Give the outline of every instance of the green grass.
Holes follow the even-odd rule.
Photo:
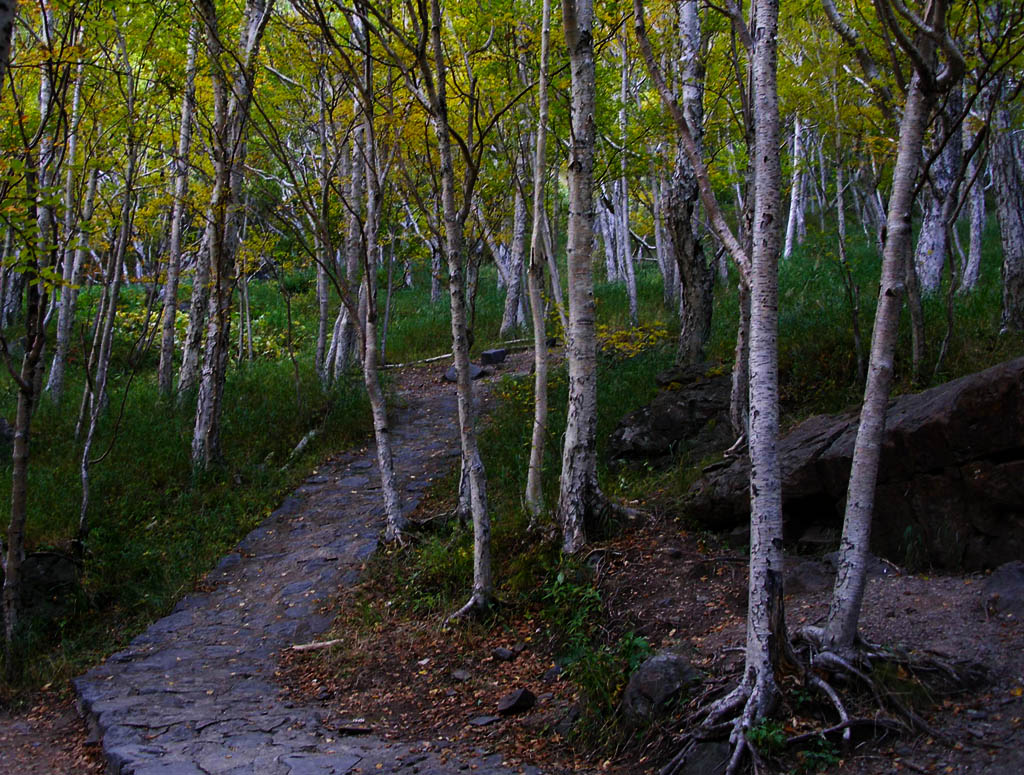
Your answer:
[[[300,352],[298,383],[288,357],[243,362],[229,370],[222,422],[223,463],[200,476],[193,475],[189,453],[194,414],[192,401],[175,402],[158,396],[151,354],[141,360],[142,368],[129,385],[129,353],[137,337],[125,330],[116,342],[110,386],[110,407],[99,428],[92,455],[89,519],[91,525],[81,591],[56,621],[27,621],[20,645],[22,672],[12,686],[0,687],[0,700],[11,692],[68,677],[127,640],[150,621],[165,612],[250,529],[259,523],[320,457],[365,436],[371,428],[361,380],[353,376],[326,393],[314,375],[310,358]],[[84,378],[77,350],[73,355],[64,404],[57,408],[44,396],[33,420],[27,527],[28,550],[66,549],[77,531],[81,494],[79,472],[81,445],[73,436]],[[282,323],[279,294],[254,286],[253,309]],[[321,432],[302,458],[284,467],[294,445],[312,428]],[[0,466],[0,500],[10,502],[10,458]],[[134,288],[126,290],[124,308],[137,311],[142,296]],[[0,412],[13,414],[13,390],[3,397]],[[86,295],[83,314],[88,314],[91,299]]]

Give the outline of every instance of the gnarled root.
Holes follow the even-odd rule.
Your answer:
[[[491,611],[496,602],[494,598],[479,592],[474,592],[466,603],[459,609],[448,616],[444,621],[444,626],[447,627],[459,621],[474,618],[478,618],[483,616]]]
[[[791,736],[785,740],[786,746],[799,746],[819,737],[840,738],[844,747],[850,748],[854,728],[868,728],[877,732],[920,732],[941,740],[946,738],[934,729],[886,684],[885,666],[897,669],[902,679],[916,682],[927,688],[941,685],[940,691],[961,688],[975,683],[985,672],[981,666],[973,663],[954,663],[937,655],[909,653],[859,641],[849,653],[839,653],[824,646],[823,632],[818,628],[806,628],[798,633],[790,645],[781,647],[776,680],[763,683],[748,675],[726,694],[713,699],[720,689],[711,690],[695,701],[697,707],[687,720],[688,732],[681,738],[678,752],[662,769],[660,775],[678,775],[699,744],[706,741],[728,739],[730,749],[728,761],[723,763],[725,775],[735,775],[748,760],[755,775],[763,769],[760,753],[748,733],[773,705],[775,687],[796,684],[816,691],[835,712],[839,722],[826,728]],[[851,709],[861,711],[859,718]]]

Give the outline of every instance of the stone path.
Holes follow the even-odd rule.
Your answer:
[[[210,572],[201,592],[186,596],[170,615],[152,625],[125,649],[74,681],[81,709],[102,746],[112,775],[341,775],[345,773],[503,773],[498,754],[444,763],[427,748],[364,737],[342,738],[324,724],[318,707],[296,707],[281,698],[273,677],[279,650],[315,639],[329,627],[332,618],[319,610],[339,587],[356,581],[361,564],[374,552],[384,522],[375,462],[374,447],[324,465]],[[407,511],[415,508],[431,477],[451,468],[458,456],[454,389],[448,388],[408,397],[409,405],[395,413],[393,428],[397,467]]]

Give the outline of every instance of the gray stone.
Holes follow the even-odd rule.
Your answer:
[[[470,380],[476,380],[490,375],[490,371],[470,362]],[[445,370],[444,378],[447,382],[454,383],[457,381],[457,371],[454,365]]]
[[[1014,561],[1005,564],[996,569],[986,581],[984,589],[988,610],[993,613],[1009,614],[1019,620],[1024,620],[1024,561]]]
[[[500,716],[485,715],[471,718],[468,723],[473,726],[481,727],[490,725],[501,720]]]
[[[833,584],[834,574],[825,563],[812,560],[798,560],[786,563],[784,577],[784,588],[786,593],[800,594],[818,592],[827,589]]]
[[[517,655],[517,653],[511,649],[504,647],[497,647],[492,650],[492,656],[499,661],[506,661],[506,662],[514,660]]]
[[[496,348],[494,349],[486,350],[481,353],[480,360],[483,365],[494,365],[502,363],[506,358],[509,350],[502,348]]]
[[[536,697],[529,689],[521,688],[504,696],[498,702],[497,708],[500,715],[512,715],[524,712],[531,709],[536,704]]]
[[[621,704],[622,709],[627,718],[634,721],[640,721],[649,718],[662,706],[686,687],[700,682],[701,675],[684,656],[672,653],[662,653],[649,658],[637,668],[631,676],[623,693]]]
[[[625,416],[608,439],[609,458],[616,461],[661,463],[668,462],[672,455],[685,450],[698,460],[710,452],[727,448],[732,441],[728,413],[731,380],[727,374],[707,376],[703,367],[659,375],[659,381],[668,388],[659,393],[652,403]]]
[[[464,682],[470,680],[471,675],[468,671],[461,669],[458,669],[451,671],[451,677],[455,680],[459,682]]]

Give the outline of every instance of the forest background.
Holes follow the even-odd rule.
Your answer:
[[[2,412],[12,419],[11,518],[4,537],[5,695],[73,674],[166,610],[322,455],[376,430],[389,538],[401,542],[407,528],[389,473],[386,364],[451,353],[458,368],[463,472],[449,484],[473,550],[447,573],[470,593],[431,593],[443,614],[474,615],[522,580],[507,563],[521,542],[545,544],[535,558],[552,574],[563,573],[552,535],[572,557],[652,481],[607,473],[597,452],[616,419],[653,394],[653,374],[675,361],[734,371],[733,431],[757,460],[783,422],[860,403],[865,390],[884,406],[893,376],[898,390],[928,385],[1021,353],[1024,320],[1024,153],[1021,142],[1021,11],[1011,3],[774,4],[562,4],[513,3],[372,5],[325,2],[2,2],[2,352],[12,381]],[[478,445],[468,369],[469,353],[520,335],[537,344],[534,379],[505,385],[499,419]],[[81,572],[72,597],[44,616],[22,616],[21,567],[29,553],[71,556]],[[684,459],[655,481],[669,503],[683,493],[698,461]],[[737,723],[749,727],[772,703],[748,686]],[[754,510],[767,548],[778,505]],[[547,339],[565,342],[566,367],[547,363]],[[832,633],[819,647],[849,657]],[[523,445],[494,444],[514,427]]]

